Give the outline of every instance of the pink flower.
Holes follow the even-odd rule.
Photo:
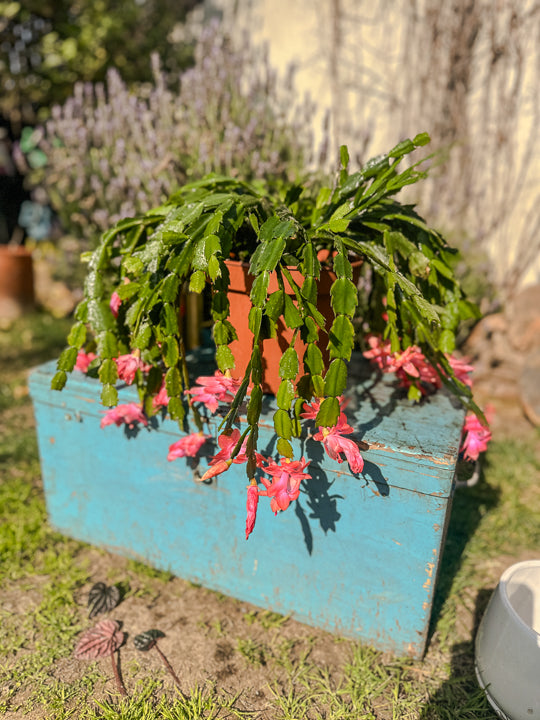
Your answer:
[[[185,391],[185,393],[192,396],[191,402],[201,402],[209,409],[211,413],[215,413],[218,407],[220,402],[231,403],[242,381],[226,376],[217,369],[213,376],[201,376],[196,379],[196,383],[201,387],[194,387]]]
[[[426,359],[419,347],[415,346],[410,346],[402,352],[393,353],[390,359],[387,372],[395,372],[400,381],[400,385],[407,388],[414,383],[424,395],[427,392],[422,383],[434,386],[436,388],[440,387],[442,383],[436,371],[433,367]]]
[[[321,400],[320,398],[316,398],[310,403],[305,402],[303,405],[304,412],[300,414],[301,418],[314,420],[316,417],[320,408]]]
[[[117,292],[115,290],[111,296],[109,304],[110,309],[112,313],[115,318],[118,316],[118,312],[122,302]]]
[[[166,391],[165,382],[163,382],[158,393],[154,396],[152,400],[152,404],[153,408],[157,410],[161,407],[167,407],[169,402],[169,397]]]
[[[394,372],[398,373],[401,371],[414,378],[420,378],[420,371],[419,369],[425,361],[423,354],[417,346],[410,346],[401,352],[393,352],[389,360],[388,372]]]
[[[262,475],[261,480],[266,489],[263,491],[259,491],[259,495],[271,497],[271,509],[276,515],[279,510],[284,510],[289,506],[290,502],[297,499],[300,493],[300,484],[302,480],[311,478],[311,475],[304,472],[310,461],[305,461],[304,457],[299,461],[293,461],[286,458],[280,458],[280,464],[271,461],[264,471],[274,478],[271,482]]]
[[[195,457],[198,453],[201,447],[210,436],[199,432],[184,436],[181,439],[170,445],[167,458],[169,462],[180,457]]]
[[[466,416],[463,429],[465,434],[460,450],[463,452],[464,459],[472,461],[476,461],[481,453],[487,450],[488,443],[491,439],[492,435],[488,427],[484,426],[475,414],[470,413]]]
[[[394,352],[390,357],[386,372],[397,372],[401,371],[411,376],[412,377],[419,378],[419,373],[416,365],[418,361],[417,350],[416,346],[410,346],[402,352]]]
[[[97,357],[95,353],[87,353],[82,349],[78,351],[75,367],[75,369],[81,372],[86,373],[91,362]]]
[[[365,337],[371,350],[364,351],[363,356],[368,359],[383,372],[389,372],[393,371],[388,369],[392,355],[391,348],[391,344],[389,340],[383,341],[380,337],[373,335]]]
[[[230,434],[222,433],[218,438],[218,443],[221,449],[210,461],[210,467],[202,476],[201,481],[207,480],[220,474],[228,470],[232,463],[240,464],[247,461],[246,449],[247,437],[242,444],[239,453],[231,460],[231,455],[240,438],[240,431],[236,429]],[[256,462],[258,467],[261,467],[264,459],[259,453],[255,453]]]
[[[353,440],[343,437],[343,435],[353,433],[354,429],[346,423],[338,423],[335,427],[329,428],[319,427],[319,432],[314,435],[314,439],[322,442],[326,452],[331,458],[339,463],[343,462],[341,455],[343,451],[353,473],[359,473],[363,471],[364,462],[358,446]]]
[[[246,534],[246,541],[253,530],[256,520],[259,492],[257,485],[255,481],[251,481],[255,484],[250,484],[247,488],[247,496],[246,507],[247,511],[245,536]]]
[[[109,304],[110,309],[112,313],[115,318],[118,316],[118,312],[121,305],[122,301],[117,291],[114,291],[111,296]],[[130,282],[128,278],[124,278],[124,284],[128,284]]]
[[[229,435],[222,433],[218,438],[218,443],[221,449],[210,461],[210,465],[214,465],[223,460],[231,460],[231,455],[240,438],[240,431],[236,429]],[[246,437],[239,452],[232,461],[235,463],[242,463],[247,461],[246,451],[247,437]]]
[[[362,354],[385,373],[396,373],[402,386],[409,387],[413,382],[424,383],[437,387],[441,387],[441,381],[436,371],[426,359],[419,347],[413,345],[407,348],[402,352],[391,352],[391,344],[389,340],[385,341],[378,337],[373,335],[366,338],[371,349]],[[420,386],[420,390],[425,394],[425,389]]]
[[[299,415],[303,418],[315,420],[320,408],[321,400],[320,398],[316,398],[310,403],[304,403],[303,406],[304,412]],[[342,396],[339,396],[338,399],[341,411],[345,409],[350,399],[346,399]],[[346,417],[342,411],[340,417],[339,422],[346,422]]]
[[[104,413],[104,417],[101,421],[100,426],[102,428],[108,425],[115,424],[119,427],[123,422],[130,428],[134,427],[135,423],[139,422],[147,427],[148,421],[142,410],[142,407],[134,403],[129,403],[127,404],[121,404],[114,407]]]
[[[467,360],[463,358],[458,358],[450,354],[447,358],[452,369],[458,380],[459,380],[469,387],[472,387],[472,381],[471,374],[475,368],[472,365],[468,364]]]
[[[147,371],[150,367],[143,363],[137,351],[133,353],[122,355],[115,359],[119,378],[129,385],[133,384],[137,370]]]
[[[220,460],[214,464],[210,466],[200,479],[201,482],[208,480],[228,470],[232,463],[232,460]]]

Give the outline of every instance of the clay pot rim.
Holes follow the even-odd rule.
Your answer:
[[[15,245],[8,243],[0,244],[0,251],[1,253],[13,255],[23,257],[31,256],[33,254],[29,249],[22,245]]]
[[[231,292],[249,293],[255,277],[249,273],[249,262],[231,259],[226,259],[225,263],[229,269],[230,277],[230,281],[228,291]],[[318,283],[318,295],[329,295],[331,287],[337,276],[331,268],[322,266],[321,273]],[[300,285],[302,284],[304,277],[296,266],[287,266],[294,280]],[[270,275],[270,279],[268,289],[269,294],[279,289],[277,282],[277,276],[274,270]],[[353,280],[355,274],[359,273],[364,260],[360,259],[352,263],[353,271]],[[294,294],[286,279],[285,280],[285,286],[287,294]]]

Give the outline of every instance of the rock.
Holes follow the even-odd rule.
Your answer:
[[[34,263],[35,281],[35,292],[38,303],[55,317],[66,317],[72,312],[77,302],[75,295],[63,282],[53,279],[51,266],[47,259],[37,258]]]
[[[506,317],[501,313],[484,316],[477,324],[472,331],[466,343],[466,353],[473,359],[479,358],[494,357],[498,359],[503,359],[506,354],[507,346],[507,337],[508,329]]]
[[[525,353],[536,348],[540,348],[540,284],[530,286],[519,292],[507,305],[505,312],[508,330],[508,339],[512,347],[516,350]]]
[[[538,427],[540,426],[540,347],[534,353],[530,354],[521,372],[519,380],[519,386],[521,403],[526,416],[532,424]]]
[[[532,430],[531,425],[540,426],[540,285],[534,285],[521,290],[506,306],[504,311],[485,316],[474,328],[465,344],[464,353],[472,362],[475,368],[473,375],[474,396],[481,408],[493,403],[495,410],[495,417],[491,428],[503,434],[522,434]]]
[[[9,329],[15,320],[19,318],[24,313],[24,307],[14,299],[7,297],[0,297],[0,329],[5,330]]]

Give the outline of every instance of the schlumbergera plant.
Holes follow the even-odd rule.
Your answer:
[[[97,249],[89,255],[85,292],[51,386],[61,390],[74,367],[97,375],[102,383],[102,403],[110,407],[101,424],[148,424],[148,417],[161,411],[177,421],[184,435],[170,447],[169,459],[197,456],[209,440],[208,413],[218,413],[218,451],[211,459],[202,480],[224,472],[234,463],[244,463],[248,480],[246,537],[253,529],[259,496],[269,496],[272,511],[285,510],[299,495],[301,482],[309,480],[308,459],[294,457],[292,439],[301,435],[304,423],[313,421],[318,431],[311,434],[335,461],[348,461],[352,473],[361,473],[364,461],[344,412],[349,360],[360,334],[364,338],[365,355],[384,372],[395,372],[412,401],[419,401],[425,393],[444,384],[481,420],[469,420],[469,457],[484,449],[489,433],[471,396],[470,366],[453,355],[456,334],[462,321],[479,316],[476,307],[466,299],[452,271],[452,250],[435,230],[431,229],[411,206],[394,199],[400,189],[426,176],[420,162],[399,171],[401,159],[430,140],[426,133],[404,141],[357,172],[349,173],[347,148],[341,148],[341,166],[333,188],[312,189],[305,184],[285,184],[281,190],[215,174],[185,185],[164,204],[140,216],[122,220],[104,234]],[[192,387],[179,317],[180,292],[188,285],[193,293],[210,293],[217,369],[214,375],[198,377]],[[279,362],[280,381],[273,420],[276,437],[276,456],[264,457],[258,450],[259,422],[263,405],[263,340],[275,334],[278,321],[293,335]],[[230,323],[229,260],[248,262],[252,280],[249,316],[251,349],[244,373],[235,372],[236,359],[230,347],[239,330]],[[332,271],[331,300],[333,315],[330,323],[318,308],[318,290],[321,272]],[[141,402],[118,405],[117,381],[137,385]],[[295,342],[299,336],[304,343],[302,374]],[[187,412],[195,425],[195,432],[185,432]],[[359,260],[363,283],[352,273]],[[271,278],[277,280],[277,289],[269,291]]]

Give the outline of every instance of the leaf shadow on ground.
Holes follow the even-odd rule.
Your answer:
[[[487,484],[482,471],[478,484],[472,487],[460,487],[455,490],[452,502],[452,507],[433,602],[430,624],[428,632],[428,646],[432,638],[446,601],[451,593],[453,583],[461,567],[464,553],[467,545],[474,535],[484,514],[496,508],[500,501],[501,494],[499,488]],[[462,480],[470,474],[470,470],[465,463],[461,463],[457,472],[457,479]]]
[[[474,642],[480,622],[495,588],[481,588],[476,595],[474,615],[474,621],[471,640],[456,642],[451,648],[450,667],[448,677],[435,692],[431,694],[420,714],[418,720],[430,720],[441,717],[441,708],[451,709],[452,717],[458,720],[472,718],[476,720],[496,720],[497,716],[489,704],[485,695],[476,678],[474,663],[475,658],[474,647]]]

